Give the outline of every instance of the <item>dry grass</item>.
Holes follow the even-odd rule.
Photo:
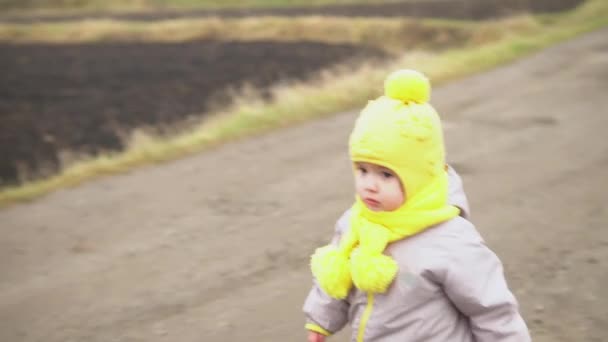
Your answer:
[[[378,95],[381,82],[387,73],[395,69],[405,67],[418,69],[429,75],[435,86],[445,81],[490,68],[583,33],[608,25],[608,3],[603,0],[590,0],[587,4],[570,13],[543,17],[541,22],[550,22],[549,26],[540,25],[531,31],[503,35],[500,39],[477,46],[455,49],[443,53],[408,52],[383,65],[363,66],[355,71],[337,71],[320,75],[316,81],[287,88],[278,88],[274,90],[276,100],[269,102],[254,99],[244,100],[190,131],[172,138],[158,138],[150,137],[133,144],[126,152],[110,156],[104,156],[70,166],[59,174],[48,179],[32,182],[16,188],[3,189],[0,193],[0,205],[32,199],[62,187],[71,186],[101,175],[123,172],[136,166],[169,160],[200,151],[221,141],[247,136],[294,123],[354,108],[359,108],[365,101]]]
[[[540,23],[532,16],[519,16],[491,22],[464,22],[460,21],[400,19],[324,17],[302,17],[296,18],[274,17],[265,17],[238,19],[229,19],[215,18],[169,20],[151,23],[107,20],[92,20],[76,22],[23,24],[0,24],[0,41],[18,43],[46,42],[51,43],[75,43],[108,41],[152,41],[171,42],[201,39],[246,41],[262,40],[279,41],[313,41],[333,44],[340,43],[362,45],[382,49],[389,52],[402,52],[404,48],[433,49],[446,48],[471,44],[476,45],[498,40],[507,35],[522,34],[539,29]]]
[[[26,13],[37,12],[52,13],[70,11],[76,12],[105,10],[106,11],[121,12],[165,9],[169,8],[180,9],[200,8],[205,9],[232,8],[245,8],[298,7],[331,5],[350,4],[378,4],[394,2],[396,0],[0,0],[0,10],[16,13]]]

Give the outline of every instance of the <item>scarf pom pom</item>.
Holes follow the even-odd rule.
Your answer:
[[[330,296],[337,299],[342,299],[346,298],[352,286],[352,281],[348,261],[348,256],[337,249],[333,245],[329,245],[317,249],[311,258],[311,269],[321,288]]]
[[[356,287],[365,292],[378,293],[384,293],[388,288],[394,279],[398,271],[398,266],[395,260],[388,256],[383,254],[374,254],[363,252],[358,248],[351,254],[351,265],[352,279]]]

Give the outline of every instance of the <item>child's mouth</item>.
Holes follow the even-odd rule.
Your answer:
[[[369,207],[373,207],[374,208],[379,207],[380,203],[379,201],[370,198],[366,198],[363,200],[365,204]]]

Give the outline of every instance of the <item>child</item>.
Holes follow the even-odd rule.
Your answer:
[[[321,342],[350,322],[353,329],[352,341],[397,342],[433,341],[442,342],[525,342],[531,340],[525,323],[518,311],[518,305],[505,280],[500,260],[486,245],[469,219],[468,206],[459,177],[446,165],[443,134],[439,117],[429,102],[430,84],[425,76],[413,70],[401,70],[390,75],[385,82],[385,95],[369,103],[357,120],[349,141],[350,155],[354,169],[356,197],[354,205],[338,220],[335,237],[330,245],[318,249],[311,258],[311,269],[316,281],[303,306],[307,317],[308,341]]]

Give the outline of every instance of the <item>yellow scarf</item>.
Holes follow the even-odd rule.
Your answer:
[[[395,260],[383,253],[389,243],[409,237],[421,232],[439,223],[449,220],[459,214],[459,209],[447,204],[447,196],[448,182],[447,173],[443,172],[413,197],[407,199],[404,205],[394,211],[374,212],[370,210],[357,198],[351,212],[350,229],[342,238],[338,247],[331,245],[318,248],[311,258],[311,269],[321,288],[332,297],[343,300],[348,294],[353,284],[362,291],[376,293],[384,293],[388,288],[398,272],[398,266]]]

